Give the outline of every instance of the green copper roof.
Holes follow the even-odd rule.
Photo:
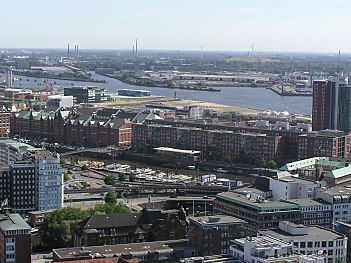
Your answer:
[[[329,159],[331,158],[327,157],[315,157],[313,158],[312,158],[301,160],[294,162],[288,163],[281,167],[280,170],[287,171],[292,171],[305,168],[311,166],[317,166],[315,165],[326,167],[330,167],[341,168],[345,167],[345,162],[343,161],[334,161]]]
[[[25,149],[31,151],[35,150],[39,150],[39,148],[36,148],[28,144],[17,141],[10,139],[0,139],[0,143],[8,145],[18,150],[21,149]]]
[[[343,177],[347,175],[351,175],[351,166],[346,166],[348,167],[345,167],[331,171],[328,171],[324,172],[324,176],[327,177],[335,179]]]

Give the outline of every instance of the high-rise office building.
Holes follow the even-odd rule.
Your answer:
[[[343,131],[348,133],[351,132],[351,86],[347,85],[340,85],[339,96],[339,129]]]
[[[36,207],[40,210],[46,210],[50,209],[61,208],[63,204],[63,175],[62,168],[60,164],[60,160],[59,155],[52,153],[48,151],[38,151],[34,156],[34,160],[36,168],[36,173],[37,183],[36,187],[37,203]]]
[[[16,161],[11,163],[7,166],[2,166],[0,169],[0,176],[1,174],[0,183],[0,201],[6,206],[11,208],[13,212],[25,214],[31,211],[35,210],[35,168],[34,164],[30,161]]]
[[[313,92],[312,115],[312,129],[316,131],[330,129],[336,129],[335,124],[336,123],[335,116],[335,112],[336,102],[335,95],[337,95],[338,86],[336,82],[331,80],[317,80],[313,82]]]
[[[328,130],[326,129],[335,130],[340,130],[346,132],[351,132],[351,86],[348,85],[348,78],[344,76],[338,77],[331,77],[327,80],[318,80],[313,82],[313,94],[312,125],[313,131]]]
[[[61,208],[63,203],[63,183],[62,168],[60,164],[60,158],[57,154],[44,150],[36,148],[26,144],[11,140],[0,140],[0,202],[4,202],[7,198],[7,203],[8,207],[13,209],[14,212],[24,214],[34,210],[46,210],[50,209]]]

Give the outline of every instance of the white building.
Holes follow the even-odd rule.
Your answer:
[[[196,181],[198,184],[202,184],[214,182],[217,180],[217,176],[214,174],[210,174],[206,175],[199,175],[196,180]]]
[[[313,255],[298,255],[293,253],[293,245],[289,242],[284,241],[273,237],[267,236],[259,236],[257,237],[250,237],[232,240],[232,243],[230,247],[230,252],[233,257],[237,258],[240,262],[249,263],[325,263],[325,258],[321,256]]]
[[[328,263],[337,263],[340,258],[342,263],[346,263],[347,247],[347,242],[348,238],[337,232],[317,226],[309,226],[297,225],[290,222],[283,221],[279,223],[279,229],[265,230],[259,230],[258,235],[260,236],[273,238],[284,241],[293,245],[293,252],[305,255],[319,255],[324,257]]]
[[[298,178],[298,177],[287,172],[279,173],[277,178],[271,178],[269,184],[269,188],[272,192],[272,196],[273,200],[286,200],[293,199],[312,198],[316,198],[316,189],[325,186],[325,182],[318,181],[314,181]]]
[[[290,130],[290,126],[289,122],[276,121],[275,126],[274,124],[274,129],[285,130]]]
[[[189,119],[193,119],[195,120],[199,119],[203,119],[204,115],[204,109],[198,106],[190,106],[189,109],[189,113],[188,115]]]
[[[48,98],[47,105],[50,106],[60,107],[64,108],[68,108],[73,106],[73,102],[74,102],[73,96],[55,95],[49,95]]]
[[[50,209],[61,208],[63,204],[63,172],[60,163],[60,159],[58,154],[54,154],[48,151],[42,151],[35,154],[34,158],[35,158],[36,173],[37,181],[36,185],[37,191],[37,210],[46,210]]]
[[[316,197],[321,199],[332,204],[333,214],[333,223],[334,225],[336,221],[345,221],[350,220],[351,210],[351,190],[350,188],[338,186],[338,187],[327,188],[323,188],[319,189],[316,193]]]
[[[292,254],[293,248],[292,244],[273,237],[263,236],[258,237],[249,237],[238,239],[233,240],[230,246],[230,252],[232,256],[238,259],[243,262],[261,263],[268,262],[264,260],[271,258],[276,258]]]

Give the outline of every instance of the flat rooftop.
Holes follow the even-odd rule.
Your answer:
[[[339,186],[334,187],[328,188],[323,192],[333,196],[340,196],[344,195],[351,196],[351,188],[347,187]]]
[[[263,235],[273,237],[284,240],[294,241],[295,238],[299,240],[320,240],[324,240],[335,239],[344,238],[344,236],[335,231],[330,230],[322,227],[316,226],[308,226],[307,229],[307,234],[297,235],[295,235],[291,234],[279,229],[263,230],[259,230],[258,232]]]
[[[236,224],[246,224],[247,222],[243,220],[232,216],[222,215],[218,215],[214,216],[207,216],[193,217],[189,217],[189,220],[195,222],[204,226],[218,225],[221,224],[225,225]]]
[[[30,151],[31,150],[39,150],[39,148],[36,148],[28,144],[20,142],[15,140],[9,139],[0,139],[0,144],[5,144],[18,150],[20,149],[24,149],[25,148]]]
[[[259,195],[263,195],[267,193],[266,192],[256,188],[252,187],[241,187],[243,188],[239,188],[232,191],[234,192],[243,194],[254,193]]]
[[[289,242],[285,241],[282,240],[272,236],[258,236],[256,237],[235,239],[234,243],[238,243],[244,246],[246,240],[247,241],[252,242],[256,242],[254,249],[259,250],[270,250],[273,248],[277,249],[286,247],[290,247],[292,246]]]
[[[303,199],[291,199],[286,201],[294,204],[298,204],[300,206],[318,206],[331,205],[330,203],[325,201],[321,199],[309,199],[307,198]]]
[[[174,248],[185,248],[189,247],[188,240],[186,239],[179,239],[181,240],[160,241],[152,242],[134,243],[124,244],[110,245],[96,246],[84,247],[84,252],[89,252],[90,255],[94,255],[97,253],[103,256],[108,257],[119,256],[123,254],[130,254],[143,252],[147,253],[148,252],[165,251],[170,251]],[[57,255],[61,260],[66,259],[72,259],[80,257],[82,251],[82,247],[74,247],[72,248],[65,248],[53,249],[53,253]]]
[[[158,147],[153,149],[157,151],[172,152],[176,153],[193,154],[199,154],[202,152],[200,151],[192,150],[188,150],[178,149],[166,147]]]
[[[305,179],[294,176],[290,175],[292,176],[285,176],[278,178],[273,178],[273,179],[288,183],[296,183],[310,185],[315,183],[316,181]]]
[[[258,201],[253,199],[250,199],[245,195],[229,191],[217,194],[216,199],[220,198],[233,203],[241,205],[244,205],[254,209],[259,212],[273,212],[281,210],[283,211],[294,210],[299,210],[299,206],[297,204],[287,203],[289,202],[275,201],[270,201],[266,200],[262,201]]]

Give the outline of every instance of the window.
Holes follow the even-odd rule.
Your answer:
[[[307,246],[308,248],[312,248],[313,246],[313,242],[308,242]]]
[[[305,248],[306,246],[305,242],[300,242],[300,248]]]

